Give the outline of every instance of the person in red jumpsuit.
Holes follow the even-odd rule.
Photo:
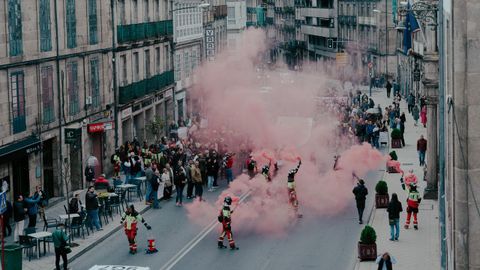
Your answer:
[[[133,205],[130,205],[127,209],[122,215],[121,224],[123,224],[125,229],[125,233],[127,237],[129,243],[130,251],[131,254],[135,254],[137,251],[137,246],[135,240],[137,233],[138,228],[137,226],[138,222],[140,222],[144,224],[148,231],[152,228],[146,222],[140,214],[135,210]]]
[[[222,231],[218,239],[218,248],[226,248],[226,247],[223,243],[223,241],[225,237],[226,236],[229,242],[229,245],[232,250],[236,250],[239,248],[237,247],[236,247],[231,228],[231,215],[234,211],[230,209],[232,203],[232,199],[230,196],[226,196],[224,200],[224,204],[222,209],[220,211],[218,218],[219,222],[221,222],[222,226]]]
[[[303,217],[301,216],[303,215],[298,213],[298,201],[296,193],[295,176],[299,169],[302,163],[300,158],[299,157],[297,166],[293,169],[290,169],[288,173],[288,177],[287,186],[289,197],[289,203],[293,206],[294,210],[298,217]]]

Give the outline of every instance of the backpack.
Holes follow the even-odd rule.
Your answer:
[[[221,213],[218,217],[218,220],[221,224],[223,221],[223,216]]]
[[[248,166],[248,170],[252,171],[254,170],[256,165],[256,161],[252,160],[250,162],[249,160]]]

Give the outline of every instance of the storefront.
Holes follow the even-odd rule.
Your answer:
[[[18,195],[29,195],[35,183],[34,181],[36,176],[42,177],[37,171],[40,167],[40,157],[39,153],[41,150],[41,144],[40,139],[36,136],[33,135],[28,137],[0,147],[0,178],[8,183],[10,191],[9,200]]]
[[[97,160],[95,167],[95,178],[99,176],[100,174],[104,173],[104,165],[103,163],[107,156],[106,151],[106,142],[107,140],[106,135],[106,131],[113,130],[113,124],[112,120],[107,122],[103,122],[88,124],[87,127],[87,131],[90,138],[91,144],[91,148],[90,153],[86,154],[94,156]]]

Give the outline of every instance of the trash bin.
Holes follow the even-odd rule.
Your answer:
[[[9,244],[11,245],[5,245],[4,248],[5,268],[2,270],[21,270],[22,268],[22,246],[14,244]]]

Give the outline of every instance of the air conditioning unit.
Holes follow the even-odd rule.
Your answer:
[[[87,96],[86,99],[86,105],[92,105],[92,96]]]

